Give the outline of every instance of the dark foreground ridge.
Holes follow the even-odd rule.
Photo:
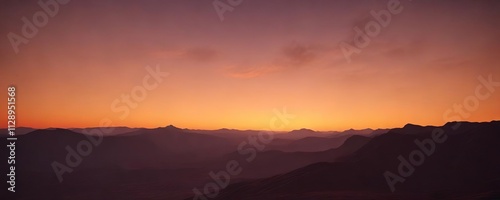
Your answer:
[[[219,200],[234,199],[246,200],[255,199],[361,199],[500,199],[500,147],[500,121],[495,121],[487,123],[479,123],[457,122],[449,123],[442,127],[424,127],[412,125],[408,125],[403,128],[391,130],[386,134],[376,137],[355,153],[339,162],[327,163],[316,163],[285,174],[263,179],[247,181],[231,185],[219,193],[215,199]],[[389,179],[394,181],[394,193],[384,175],[389,171],[396,175]],[[434,132],[441,133],[441,143],[431,141]],[[423,157],[415,156],[417,151],[422,153]],[[425,143],[424,147],[419,147],[416,143]],[[397,176],[399,181],[393,180]],[[403,161],[397,158],[401,156]]]
[[[211,199],[366,199],[498,199],[500,184],[500,121],[482,123],[458,122],[448,123],[441,127],[410,125],[388,131],[380,130],[349,130],[331,135],[302,130],[301,137],[277,136],[263,151],[258,151],[252,163],[245,160],[252,154],[240,154],[238,145],[257,135],[257,131],[220,130],[204,131],[181,129],[171,126],[152,129],[132,129],[122,128],[119,135],[112,135],[101,138],[81,134],[82,130],[56,129],[34,130],[19,136],[16,145],[16,194],[8,192],[6,181],[0,196],[15,199],[70,199],[74,200],[95,199],[117,200],[128,199],[193,199],[193,188],[198,188],[203,192],[206,184],[215,181],[208,173],[222,170],[230,160],[240,162],[241,173],[230,177],[229,186],[211,194],[214,198],[202,197]],[[8,157],[8,148],[1,148],[0,153],[4,157]],[[8,172],[6,162],[0,165],[2,171]],[[53,170],[56,162],[59,170],[59,175]],[[243,150],[250,150],[250,145],[246,144]]]

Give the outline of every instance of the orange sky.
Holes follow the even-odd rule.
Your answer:
[[[339,47],[340,41],[352,42],[355,26],[362,27],[371,20],[370,10],[386,9],[386,1],[358,1],[354,2],[317,0],[304,1],[292,0],[246,1],[225,14],[225,21],[220,21],[211,1],[101,1],[74,1],[60,6],[59,11],[27,44],[19,45],[19,53],[15,53],[7,36],[0,40],[0,82],[3,87],[2,99],[7,99],[6,88],[11,84],[17,85],[17,125],[39,128],[52,127],[95,127],[104,118],[110,119],[113,126],[155,127],[173,124],[179,127],[201,129],[233,128],[240,129],[268,129],[275,108],[285,108],[296,117],[285,129],[311,128],[317,130],[340,130],[354,128],[400,127],[407,123],[440,125],[445,123],[443,113],[474,93],[479,84],[478,77],[492,75],[494,80],[500,81],[499,57],[500,53],[500,3],[496,1],[400,1],[404,9],[400,14],[392,16],[391,23],[348,63]],[[129,94],[135,86],[140,86],[147,73],[146,66],[157,66],[170,75],[154,89],[148,92],[145,99],[125,117],[121,118],[123,112],[114,112],[110,105],[123,94]],[[0,8],[0,34],[5,36],[10,32],[21,34],[22,16],[32,17],[40,8],[35,1],[18,2],[13,1]],[[490,97],[479,102],[479,107],[465,121],[487,121],[500,119],[500,86]],[[0,113],[7,113],[6,106],[0,106]],[[5,117],[0,119],[0,123],[7,124]]]

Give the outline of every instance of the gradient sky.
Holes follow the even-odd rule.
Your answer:
[[[41,9],[34,0],[26,1],[3,1],[0,10],[0,75],[0,84],[4,89],[12,83],[18,88],[17,119],[18,125],[38,128],[53,127],[96,127],[103,118],[111,118],[113,126],[156,127],[171,124],[185,128],[208,129],[226,128],[247,129],[268,129],[275,108],[285,108],[297,117],[284,128],[288,130],[305,127],[318,130],[341,130],[351,128],[399,127],[407,123],[438,125],[444,124],[443,113],[472,94],[479,83],[476,77],[492,75],[494,80],[500,81],[500,1],[401,1],[403,12],[392,16],[391,23],[348,63],[339,47],[340,41],[351,43],[354,36],[353,27],[362,27],[373,18],[369,11],[386,9],[388,0],[372,1],[286,0],[246,0],[232,11],[224,13],[224,22],[220,20],[210,0],[151,0],[131,1],[73,0],[59,8],[59,13],[50,19],[26,45],[21,45],[16,55],[6,35],[10,32],[21,34],[22,16],[30,18]],[[121,113],[111,111],[111,103],[141,84],[148,66],[158,65],[170,74],[157,88],[147,93],[147,98],[124,119],[120,119]],[[489,98],[480,102],[479,108],[465,121],[488,121],[500,118],[500,88]],[[0,112],[7,113],[6,106],[0,106]],[[6,125],[6,118],[1,118],[0,122]],[[1,99],[8,98],[4,91]]]

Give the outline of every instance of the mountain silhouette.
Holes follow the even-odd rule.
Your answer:
[[[55,161],[64,164],[68,155],[67,146],[76,149],[82,141],[100,140],[96,135],[90,136],[72,130],[55,128],[36,130],[18,136],[16,151],[16,178],[20,192],[13,198],[22,199],[183,199],[193,196],[193,188],[201,188],[214,181],[208,174],[224,169],[229,160],[239,161],[242,172],[231,177],[230,185],[220,191],[214,199],[406,199],[494,199],[498,197],[500,185],[500,149],[500,122],[493,121],[488,123],[450,122],[442,126],[423,126],[408,124],[401,128],[370,130],[349,130],[333,133],[303,130],[309,137],[289,138],[276,138],[261,151],[256,151],[255,159],[247,162],[248,154],[240,154],[237,148],[251,136],[258,136],[259,131],[223,129],[210,131],[183,129],[171,126],[149,129],[124,127],[119,130],[120,134],[104,136],[98,146],[93,146],[90,154],[82,157],[82,161],[69,173],[65,173],[63,182],[59,182],[52,165]],[[415,141],[427,141],[437,133],[446,133],[446,140],[441,143],[435,142],[435,151],[420,165],[414,167],[413,173],[394,185],[393,193],[384,175],[388,171],[399,176],[400,157],[409,161],[409,155],[416,150],[422,151]],[[9,154],[9,148],[1,148],[0,153],[6,158]],[[7,171],[7,162],[0,164],[1,170]],[[2,197],[7,191],[1,191]],[[321,134],[321,137],[310,135]]]
[[[500,139],[500,122],[495,121],[487,123],[471,123],[461,122],[458,129],[452,129],[453,123],[434,128],[409,125],[376,137],[356,152],[338,162],[318,163],[301,168],[285,174],[263,179],[233,184],[221,192],[215,199],[325,199],[329,198],[352,199],[484,199],[498,198],[500,188],[500,158],[498,160]],[[422,141],[432,137],[432,131],[442,130],[447,134],[448,138],[444,143],[436,145],[434,154],[425,158],[424,163],[414,169],[414,173],[405,178],[404,182],[395,185],[396,190],[392,193],[384,177],[385,171],[391,171],[397,173],[400,155],[407,159],[411,152],[420,149],[415,144],[415,140]]]

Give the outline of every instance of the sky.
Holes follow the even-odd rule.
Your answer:
[[[275,114],[273,110],[286,108],[287,112],[296,116],[282,130],[305,128],[317,130],[334,130],[401,127],[407,123],[427,125],[441,125],[451,120],[488,121],[500,119],[500,87],[482,88],[480,94],[489,94],[487,98],[477,98],[476,89],[481,83],[478,77],[500,81],[500,1],[431,1],[387,0],[367,1],[293,0],[244,0],[239,5],[223,0],[122,1],[114,0],[72,0],[59,6],[46,20],[30,38],[23,34],[24,16],[31,23],[34,15],[43,21],[42,8],[37,1],[15,1],[5,0],[0,8],[0,84],[5,91],[9,85],[16,85],[16,125],[37,128],[58,127],[65,128],[102,126],[103,119],[113,126],[146,127],[161,127],[171,124],[182,128],[205,129],[231,128],[238,129],[268,129]],[[366,35],[366,25],[376,23],[380,29],[379,33],[368,36],[370,43],[357,47],[353,40],[359,36],[356,27]],[[383,27],[370,12],[391,14],[390,22]],[[465,102],[470,104],[463,114],[449,110]],[[359,50],[349,55],[347,60],[343,43]],[[151,70],[157,70],[164,74],[160,82],[151,75]],[[25,38],[26,43],[13,43],[12,34]],[[135,96],[128,105],[123,99],[123,95]],[[3,104],[7,104],[7,91],[2,94]],[[2,117],[0,127],[6,127],[7,119]],[[0,106],[0,112],[7,113],[7,106]],[[399,12],[391,13],[389,8],[398,8]]]

